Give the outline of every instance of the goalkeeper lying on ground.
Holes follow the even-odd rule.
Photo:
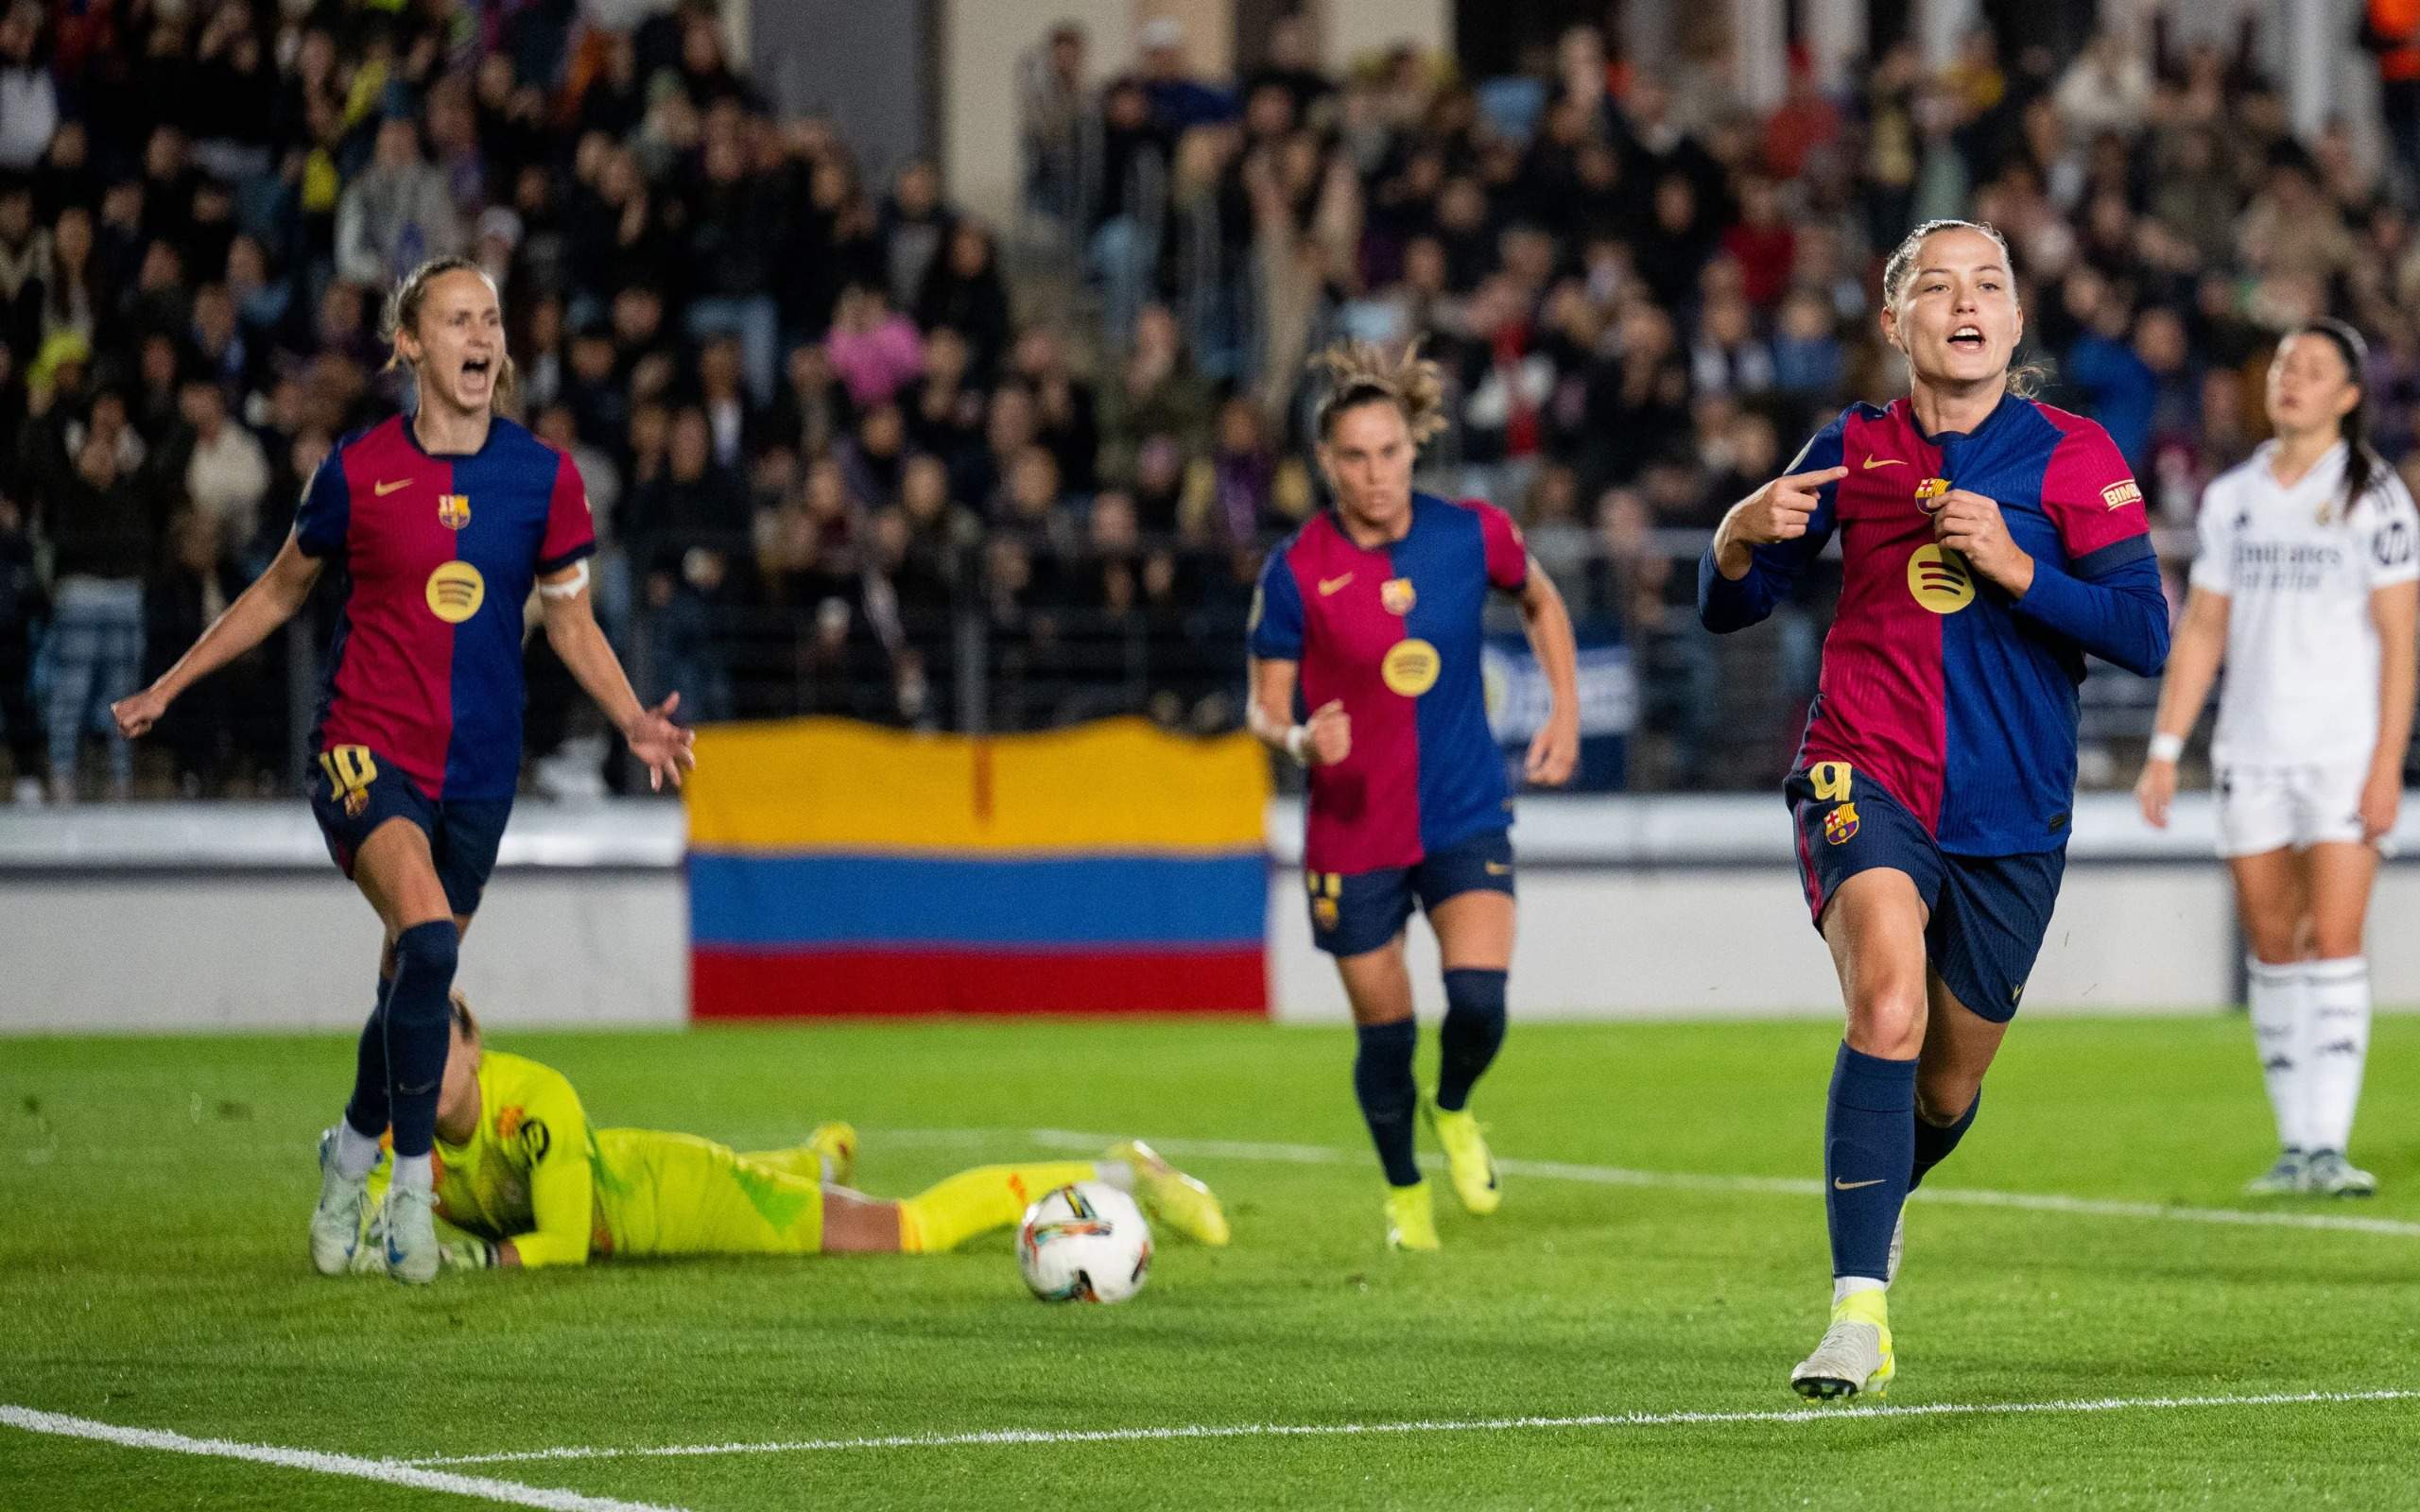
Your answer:
[[[450,1052],[439,1102],[435,1155],[436,1213],[461,1233],[442,1246],[449,1267],[573,1265],[610,1256],[942,1252],[977,1234],[1015,1223],[1028,1203],[1066,1183],[1096,1178],[1133,1193],[1155,1221],[1209,1246],[1225,1245],[1230,1229],[1216,1195],[1137,1141],[1117,1144],[1104,1160],[985,1166],[959,1173],[905,1201],[879,1200],[851,1190],[856,1136],[846,1124],[824,1124],[801,1147],[745,1155],[696,1136],[637,1129],[591,1129],[577,1093],[562,1074],[526,1057],[483,1049],[478,1025],[460,991],[454,992]],[[389,1156],[365,1180],[348,1181],[327,1157],[332,1138],[322,1137],[322,1193],[313,1222],[315,1258],[328,1274],[387,1269],[379,1212],[392,1162]]]

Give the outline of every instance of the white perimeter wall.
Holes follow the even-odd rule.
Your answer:
[[[1829,955],[1809,923],[1793,860],[1789,819],[1777,795],[1637,800],[1523,799],[1514,833],[1520,912],[1511,987],[1515,1012],[1530,1018],[1704,1017],[1840,1013]],[[2181,797],[2169,833],[2149,831],[2123,794],[2082,798],[2062,894],[2023,1007],[2027,1013],[2213,1012],[2232,1005],[2240,949],[2233,927],[2231,888],[2212,849],[2214,816],[2205,793]],[[1313,948],[1299,871],[1300,808],[1287,801],[1271,805],[1270,995],[1274,1016],[1289,1022],[1343,1023],[1349,1017],[1331,960]],[[2372,911],[2369,951],[2381,1006],[2420,1007],[2420,939],[2401,924],[2420,913],[2420,805],[2407,804],[2397,861],[2382,870]],[[1424,1015],[1443,1009],[1435,940],[1418,920],[1408,931],[1416,1000]]]
[[[301,804],[147,805],[0,815],[0,1034],[161,1030],[354,1028],[370,1011],[381,931],[373,912],[330,864],[307,809]],[[682,1024],[687,1017],[687,917],[679,862],[684,834],[680,810],[669,803],[530,804],[516,813],[457,978],[484,1018],[504,1025]]]
[[[353,1027],[368,1011],[379,929],[368,907],[334,872],[302,804],[99,807],[43,813],[0,810],[0,1033]],[[1778,799],[1747,798],[1524,800],[1517,831],[1522,910],[1512,992],[1517,1012],[1530,1019],[1837,1014],[1829,960],[1806,921]],[[486,1017],[506,1025],[681,1024],[687,1013],[687,928],[681,812],[667,803],[526,804],[508,833],[500,868],[465,949],[460,982]],[[2050,939],[2027,994],[2026,1012],[2217,1011],[2233,999],[2237,951],[2224,872],[2210,856],[2207,799],[2181,800],[2175,830],[2152,835],[2117,795],[2084,799]],[[1270,967],[1275,1016],[1290,1022],[1342,1022],[1347,1015],[1331,963],[1311,947],[1297,866],[1300,808],[1281,802],[1270,808]],[[2373,911],[2370,949],[2381,1005],[2420,1006],[2420,937],[2399,924],[2420,914],[2420,860],[2387,867]],[[1424,1012],[1442,1009],[1433,941],[1418,922],[1410,932],[1414,977]],[[2420,804],[2409,805],[2402,853],[2420,858]]]

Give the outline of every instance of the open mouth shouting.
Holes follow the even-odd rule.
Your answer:
[[[1987,349],[1987,341],[1979,326],[1970,322],[1956,327],[1948,335],[1947,341],[1952,350],[1980,353]]]

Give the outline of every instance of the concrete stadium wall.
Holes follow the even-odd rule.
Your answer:
[[[1525,798],[1514,833],[1521,905],[1512,980],[1515,1013],[1533,1018],[1832,1016],[1841,1011],[1828,954],[1809,924],[1779,797],[1735,795],[1639,800]],[[2082,797],[2062,895],[2024,1005],[2026,1013],[2216,1012],[2235,1003],[2239,954],[2227,877],[2212,851],[2215,816],[2207,794],[2182,795],[2169,832],[2149,831],[2123,794]],[[1349,1014],[1332,963],[1312,946],[1299,871],[1301,809],[1288,801],[1271,807],[1270,962],[1272,1013],[1287,1022],[1344,1023]],[[2420,939],[2394,925],[2420,908],[2420,804],[2408,804],[2397,837],[2403,859],[2383,868],[2373,906],[2370,954],[2381,1005],[2420,1007]],[[1424,1016],[1443,1010],[1434,939],[1416,922],[1409,945],[1417,1002]]]
[[[0,811],[0,1034],[354,1027],[367,1010],[379,927],[358,897],[336,876],[302,805],[281,803]],[[1640,799],[1527,799],[1517,831],[1522,909],[1512,1000],[1529,1019],[1836,1014],[1829,961],[1806,919],[1778,799],[1747,796]],[[489,1019],[513,1027],[682,1023],[687,1019],[688,949],[681,811],[668,803],[527,804],[509,830],[499,871],[465,950],[461,984]],[[2096,795],[2081,802],[2066,885],[2026,1012],[2217,1011],[2234,1001],[2238,953],[2224,872],[2211,857],[2208,797],[2188,794],[2167,835],[2144,830],[2122,795]],[[1299,877],[1300,805],[1270,806],[1270,968],[1274,1015],[1287,1022],[1344,1022],[1345,1009],[1331,964],[1311,947]],[[2405,857],[2381,873],[2370,949],[2381,1005],[2420,1006],[2420,936],[2393,926],[2420,911],[2420,804],[2411,806],[2398,839]],[[1423,1012],[1440,1011],[1434,942],[1415,924],[1410,947]]]
[[[0,1034],[123,1031],[354,1028],[369,1011],[381,931],[373,913],[331,866],[308,812],[299,803],[96,807],[0,816]],[[497,871],[465,947],[459,983],[485,1018],[511,1026],[680,1024],[687,1020],[687,913],[679,863],[684,835],[680,809],[665,802],[525,806],[509,829]]]

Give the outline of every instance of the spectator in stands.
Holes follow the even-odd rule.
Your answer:
[[[913,320],[921,330],[947,327],[959,333],[969,345],[971,369],[978,381],[988,381],[1005,356],[1011,337],[1009,292],[998,266],[996,243],[989,228],[973,219],[959,219],[950,228],[939,252],[930,259],[914,295]]]
[[[1087,123],[1086,36],[1081,26],[1063,22],[1021,60],[1019,71],[1020,129],[1024,156],[1027,204],[1064,229],[1080,221],[1081,159]]]
[[[416,126],[407,115],[390,115],[378,128],[372,164],[345,189],[337,208],[337,266],[340,276],[357,284],[383,288],[424,260],[463,251],[467,239],[443,173],[424,159]]]
[[[922,338],[911,319],[890,310],[888,296],[878,284],[858,283],[842,294],[826,344],[829,363],[856,405],[865,406],[890,403],[922,370]]]
[[[14,777],[12,798],[20,805],[38,803],[42,797],[42,730],[32,702],[33,627],[43,610],[42,580],[37,571],[33,539],[18,499],[0,490],[0,732],[5,734]]]
[[[227,393],[212,374],[197,373],[187,376],[179,391],[182,425],[163,449],[164,485],[190,503],[189,527],[215,531],[231,567],[238,564],[237,553],[250,550],[258,537],[262,505],[270,479],[266,451],[251,432],[229,416]],[[199,635],[198,627],[190,634],[169,634],[165,641],[180,651]],[[249,575],[266,566],[265,560],[239,562]],[[181,544],[181,561],[192,554]]]
[[[54,553],[51,684],[46,716],[52,801],[72,803],[79,797],[78,754],[81,739],[112,703],[131,695],[139,685],[144,646],[144,584],[160,526],[146,490],[133,486],[132,469],[123,461],[133,436],[121,402],[107,395],[93,405],[87,423],[73,429],[73,463],[50,478],[41,519]],[[133,776],[130,746],[110,727],[105,733],[112,797],[130,796]]]
[[[275,650],[264,645],[191,690],[160,723],[154,734],[169,752],[174,782],[182,797],[216,796],[241,766],[256,769],[278,752],[274,724],[265,717],[264,696],[272,692],[265,675]],[[220,522],[199,510],[182,509],[169,519],[170,558],[150,584],[144,601],[144,677],[151,678],[165,670],[232,603],[257,572],[234,559]]]
[[[0,170],[19,172],[32,168],[42,159],[60,123],[59,97],[43,48],[43,9],[38,0],[11,0],[0,17]]]
[[[709,116],[700,163],[700,178],[687,207],[685,263],[691,289],[685,329],[692,339],[735,333],[740,339],[748,387],[756,403],[770,402],[779,361],[780,311],[773,294],[782,203],[764,180],[752,172],[736,119],[719,109]],[[712,27],[691,25],[688,36],[712,35]]]

